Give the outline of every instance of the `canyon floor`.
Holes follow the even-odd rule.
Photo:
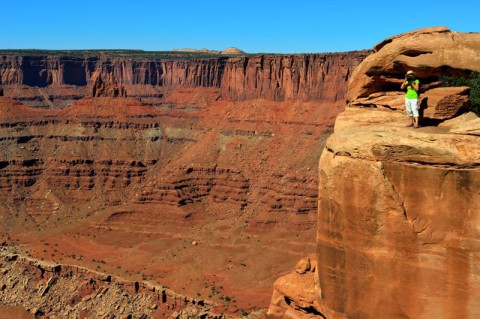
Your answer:
[[[166,286],[178,293],[215,302],[217,313],[240,315],[268,308],[272,292],[272,284],[280,276],[290,271],[299,259],[314,252],[315,243],[318,160],[341,106],[333,102],[276,102],[261,100],[222,102],[216,89],[180,89],[168,95],[158,103],[119,98],[84,99],[63,110],[32,110],[3,98],[2,135],[13,137],[4,142],[3,177],[14,181],[2,183],[4,189],[1,221],[2,239],[12,252],[67,265],[77,265],[130,280],[144,281]],[[19,158],[35,160],[34,164],[17,164]],[[152,136],[152,130],[162,130],[158,138]]]

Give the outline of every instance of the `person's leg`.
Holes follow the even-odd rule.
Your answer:
[[[405,99],[405,108],[407,115],[409,118],[408,124],[405,126],[410,127],[414,126],[414,120],[412,110],[411,100],[409,99]]]
[[[420,127],[419,126],[419,118],[418,116],[414,116],[413,118],[412,116],[413,122],[413,126],[416,128]]]
[[[416,128],[420,127],[419,126],[419,114],[418,103],[418,99],[411,99],[410,102],[411,111],[413,115],[413,126]]]

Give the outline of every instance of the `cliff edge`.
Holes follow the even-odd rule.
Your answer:
[[[423,95],[441,90],[438,75],[466,75],[473,71],[479,71],[480,33],[461,34],[442,27],[414,31],[387,39],[375,47],[376,52],[365,59],[353,73],[348,92],[350,106],[337,118],[334,133],[328,140],[319,165],[319,201],[317,239],[317,261],[313,276],[307,272],[303,274],[314,287],[302,300],[295,299],[301,278],[285,284],[285,276],[276,282],[269,314],[271,318],[324,318],[333,319],[356,318],[478,318],[480,314],[480,270],[477,265],[480,258],[480,119],[474,113],[464,113],[469,101],[456,109],[450,106],[468,97],[464,94],[455,94],[446,100],[430,98],[431,120],[428,125],[419,129],[405,127],[407,118],[402,109],[402,92],[397,92],[406,70],[414,69],[423,83]],[[454,109],[442,118],[435,115],[439,109]]]

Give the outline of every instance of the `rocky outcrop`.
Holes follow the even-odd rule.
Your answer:
[[[7,253],[5,247],[0,254],[0,272],[2,276],[0,280],[0,301],[6,305],[13,306],[20,306],[31,312],[36,317],[49,317],[53,316],[67,318],[81,317],[86,318],[106,318],[114,315],[121,318],[183,318],[182,313],[196,309],[198,313],[203,313],[203,318],[226,318],[222,315],[216,315],[211,312],[211,305],[207,305],[204,300],[183,296],[165,287],[155,285],[149,282],[130,281],[82,267],[52,263],[14,254]]]
[[[228,47],[230,48],[227,48],[220,53],[224,54],[228,54],[226,55],[232,54],[236,54],[238,55],[245,54],[245,52],[237,48],[233,47]]]
[[[327,151],[322,156],[320,163],[319,224],[317,235],[321,312],[328,318],[344,318],[360,316],[367,318],[389,317],[416,318],[475,318],[479,316],[478,271],[472,264],[480,255],[478,224],[479,159],[478,136],[454,133],[437,127],[421,129],[414,132],[402,126],[404,116],[383,111],[350,108],[337,119],[339,128],[327,143]],[[351,138],[354,131],[356,138]]]
[[[466,88],[435,88],[434,80],[442,70],[451,74],[468,74],[473,70],[480,70],[480,62],[477,55],[480,34],[461,34],[440,28],[416,31],[388,39],[375,47],[377,52],[369,57],[354,71],[348,95],[351,106],[338,116],[333,135],[329,137],[319,164],[319,200],[317,242],[316,300],[311,303],[317,318],[339,319],[352,318],[446,318],[476,318],[480,316],[480,271],[475,265],[480,256],[479,200],[480,156],[479,140],[480,120],[473,112],[445,121],[460,113],[466,102],[461,96]],[[444,123],[416,129],[405,127],[405,114],[395,107],[404,96],[394,90],[407,69],[414,69],[430,88],[424,94],[431,101],[435,101],[434,112]],[[272,317],[293,318],[308,318],[312,312],[299,308],[297,299],[281,304],[273,299],[269,312]]]
[[[460,114],[466,110],[468,91],[450,88],[438,88],[441,84],[441,76],[469,76],[472,70],[478,71],[480,60],[477,53],[480,49],[480,41],[477,33],[467,33],[453,32],[443,26],[438,28],[423,29],[396,36],[385,40],[374,47],[374,54],[366,58],[362,64],[354,71],[349,86],[347,99],[351,105],[369,106],[375,105],[380,107],[384,106],[400,110],[404,109],[403,96],[400,92],[400,86],[408,70],[413,70],[421,82],[420,91],[420,101],[425,117],[437,120],[443,120]]]
[[[0,86],[4,88],[6,96],[13,98],[33,107],[51,107],[62,108],[85,96],[91,96],[90,87],[98,87],[98,81],[105,83],[115,82],[119,90],[126,89],[130,96],[155,104],[161,103],[161,98],[168,94],[172,88],[187,87],[213,87],[221,89],[223,100],[242,100],[258,98],[279,101],[297,99],[301,100],[334,101],[345,99],[346,84],[355,66],[368,55],[367,51],[330,54],[286,55],[264,55],[253,57],[246,56],[235,58],[222,57],[202,60],[155,60],[151,61],[102,57],[85,59],[69,57],[17,56],[0,56]],[[123,96],[121,91],[117,95]]]
[[[274,284],[274,290],[270,307],[267,316],[273,317],[312,319],[317,318],[322,314],[317,310],[320,308],[316,297],[315,288],[318,283],[316,276],[316,262],[314,256],[312,256],[301,260],[297,263],[295,271],[278,279]]]
[[[114,98],[119,97],[127,97],[127,92],[123,86],[119,86],[117,82],[114,77],[110,76],[107,82],[102,79],[99,73],[94,73],[92,77],[92,82],[93,84],[91,96],[95,98],[96,97],[110,97]]]
[[[320,163],[319,223],[317,237],[317,281],[303,279],[295,272],[276,281],[269,313],[271,317],[288,318],[477,318],[480,314],[478,278],[480,274],[474,263],[480,257],[479,202],[480,155],[479,142],[480,119],[472,113],[465,119],[437,127],[415,130],[403,127],[403,116],[388,111],[349,108],[337,118],[336,132],[329,139]],[[306,298],[297,294],[314,289],[316,283],[317,290],[309,300],[310,307],[299,307],[300,302]]]

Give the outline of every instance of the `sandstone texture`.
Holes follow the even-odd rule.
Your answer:
[[[350,108],[337,118],[337,123],[347,122],[349,126],[335,132],[327,143],[327,152],[323,153],[320,164],[319,225],[317,234],[319,293],[323,305],[320,311],[328,318],[477,318],[480,314],[478,278],[480,273],[476,265],[480,257],[479,213],[480,209],[479,159],[480,152],[478,136],[456,133],[436,127],[415,130],[402,127],[402,118],[385,111]],[[384,113],[374,115],[376,121],[371,118],[372,113]]]
[[[477,33],[466,33],[454,32],[444,27],[423,29],[396,36],[385,40],[374,47],[374,54],[370,55],[353,73],[349,85],[347,99],[351,105],[387,107],[400,110],[404,110],[403,95],[400,91],[400,86],[408,70],[413,70],[420,80],[420,101],[425,117],[435,120],[444,120],[460,114],[465,111],[468,104],[468,90],[455,88],[437,88],[441,85],[440,76],[469,76],[472,71],[479,71],[480,61],[478,54],[480,47],[480,39]]]
[[[127,97],[127,93],[124,87],[118,84],[115,78],[111,74],[108,81],[102,80],[101,74],[97,72],[92,75],[92,88],[91,97],[110,97],[114,98],[119,97]]]
[[[350,83],[348,97],[351,106],[338,116],[333,133],[329,138],[319,163],[319,202],[317,240],[317,263],[314,281],[307,287],[292,288],[287,294],[276,288],[268,314],[273,318],[322,318],[335,319],[358,318],[400,318],[404,319],[431,318],[478,318],[480,314],[480,271],[478,264],[480,257],[480,144],[479,136],[480,120],[474,113],[461,114],[468,101],[466,94],[469,88],[437,88],[437,77],[443,73],[462,75],[480,69],[478,58],[480,35],[451,32],[445,28],[434,28],[415,31],[388,39],[375,47],[376,52],[365,59],[353,73]],[[404,74],[409,69],[414,69],[429,89],[421,95],[435,103],[432,119],[439,121],[418,129],[406,127],[406,116],[398,106],[403,102],[403,93],[397,92]],[[304,282],[293,273],[276,281],[282,287],[294,287]],[[298,307],[305,298],[299,293],[313,290],[315,298],[308,298],[310,307]],[[284,296],[282,303],[278,296]]]
[[[359,58],[363,59],[368,52],[358,52],[353,54],[349,53],[295,55],[261,56],[232,58],[227,61],[222,81],[222,96],[229,100],[240,100],[261,98],[269,100],[302,100],[343,101],[346,93],[346,87],[341,84],[346,79],[348,80]]]

